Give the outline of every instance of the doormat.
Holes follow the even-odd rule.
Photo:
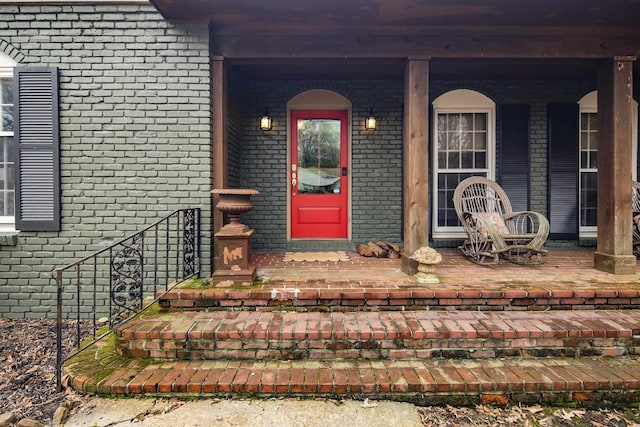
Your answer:
[[[282,260],[285,262],[332,262],[349,261],[350,259],[348,254],[343,251],[332,251],[330,252],[285,252]]]

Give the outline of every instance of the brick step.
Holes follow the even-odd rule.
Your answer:
[[[338,398],[344,397],[400,400],[424,405],[525,404],[558,404],[605,405],[634,403],[640,400],[640,363],[629,358],[531,359],[452,360],[321,361],[147,361],[119,358],[106,351],[86,351],[65,362],[64,372],[68,385],[79,391],[91,394],[208,397],[255,396],[321,397]]]
[[[159,302],[162,309],[169,312],[186,311],[239,309],[263,311],[288,309],[299,311],[368,311],[391,310],[470,310],[493,311],[602,310],[640,309],[640,289],[614,288],[572,289],[492,289],[453,289],[444,286],[435,289],[390,283],[364,285],[351,281],[332,281],[329,288],[323,281],[306,281],[279,287],[277,283],[249,289],[225,288],[177,288],[160,297]]]
[[[209,359],[280,360],[313,359],[319,360],[340,359],[357,359],[468,358],[618,356],[640,354],[640,311],[627,311],[474,312],[414,311],[350,312],[345,313],[228,311],[177,313],[163,313],[136,319],[116,329],[119,351],[122,355],[141,358],[195,360]]]

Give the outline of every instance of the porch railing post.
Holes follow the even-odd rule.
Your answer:
[[[56,356],[56,390],[59,394],[62,389],[62,380],[61,382],[62,370],[62,295],[63,291],[62,280],[62,270],[55,270],[56,275],[57,293],[57,307],[56,330],[56,343],[57,347]]]

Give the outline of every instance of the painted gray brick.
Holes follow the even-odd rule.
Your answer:
[[[0,10],[0,49],[25,65],[57,65],[60,69],[61,121],[62,233],[20,233],[18,247],[3,247],[0,253],[0,288],[11,293],[11,299],[0,299],[0,316],[23,317],[42,317],[55,313],[55,287],[50,287],[52,270],[104,246],[105,242],[122,237],[185,205],[185,199],[172,196],[177,193],[189,195],[189,207],[202,207],[203,237],[208,235],[210,212],[210,168],[197,169],[197,174],[188,179],[179,179],[180,170],[168,169],[181,161],[185,136],[189,141],[189,148],[208,165],[210,109],[199,110],[210,103],[208,59],[208,26],[173,25],[166,22],[151,5],[113,4],[101,5],[3,6]],[[170,43],[187,50],[175,56],[199,58],[195,61],[169,61],[166,55]],[[199,113],[167,117],[177,104]],[[205,240],[203,246],[204,276],[209,270],[210,250]],[[136,177],[137,182],[127,182],[127,178]],[[161,174],[163,179],[149,181]]]

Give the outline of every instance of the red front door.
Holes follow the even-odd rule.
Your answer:
[[[348,138],[348,111],[316,111],[298,110],[291,113],[292,142],[290,170],[291,200],[291,237],[324,239],[348,237]]]

